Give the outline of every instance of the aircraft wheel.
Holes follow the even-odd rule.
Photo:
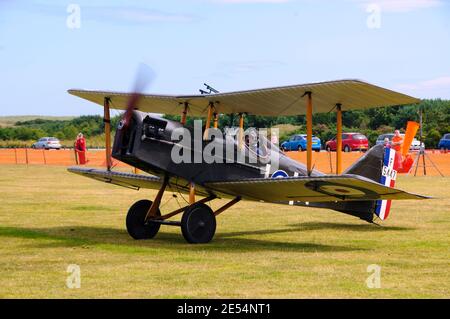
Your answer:
[[[154,237],[158,232],[160,228],[160,224],[154,223],[145,223],[145,218],[147,213],[151,206],[152,201],[148,200],[140,200],[133,204],[130,208],[127,214],[126,221],[126,227],[128,232],[131,237],[137,240],[142,239],[150,239]],[[161,216],[159,208],[156,215]]]
[[[216,228],[216,219],[212,209],[208,206],[202,203],[197,203],[199,204],[194,204],[188,207],[183,214],[181,222],[181,228],[183,236],[188,243],[196,244],[199,243],[207,243],[211,241],[214,236]]]

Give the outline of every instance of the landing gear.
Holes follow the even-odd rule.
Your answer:
[[[175,210],[162,216],[159,208],[164,191],[169,183],[168,177],[165,177],[158,193],[153,202],[148,200],[141,200],[132,205],[129,210],[126,219],[126,224],[127,230],[130,236],[135,239],[152,239],[158,232],[161,225],[176,226],[180,227],[183,236],[188,243],[195,244],[208,243],[213,239],[216,229],[216,216],[217,216],[241,200],[239,195],[215,211],[205,204],[206,203],[216,198],[216,195],[212,194],[188,205]],[[172,221],[168,219],[183,212],[181,221]]]
[[[160,224],[156,223],[150,223],[146,222],[146,217],[149,210],[153,202],[149,200],[140,200],[132,205],[129,210],[126,219],[126,227],[128,232],[131,237],[138,240],[141,239],[150,239],[154,237],[158,232],[160,228]],[[156,212],[157,217],[161,216],[159,208]]]
[[[181,222],[181,228],[183,236],[187,242],[195,244],[200,243],[207,243],[211,241],[214,236],[216,228],[216,220],[215,215],[211,208],[205,204],[201,203],[197,203],[187,207],[183,214]]]

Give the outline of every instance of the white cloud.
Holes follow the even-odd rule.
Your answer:
[[[450,76],[444,76],[436,78],[422,81],[414,83],[406,83],[397,85],[395,88],[401,91],[405,91],[413,95],[424,97],[435,98],[448,98],[450,95]]]
[[[228,3],[235,4],[254,3],[285,3],[291,1],[289,0],[213,0],[213,2]]]
[[[140,7],[128,6],[107,6],[85,5],[80,5],[81,15],[81,19],[99,22],[106,22],[134,24],[163,23],[161,22],[178,22],[180,23],[193,21],[197,19],[195,16],[189,14],[169,12],[162,11]],[[27,4],[18,2],[20,3],[14,6],[15,9],[40,14],[58,15],[56,16],[66,15],[66,7],[59,5],[54,5],[37,3],[33,4]]]
[[[219,64],[220,72],[224,72],[228,74],[234,74],[248,72],[254,72],[261,71],[265,69],[276,68],[285,66],[284,62],[272,60],[257,60],[253,61],[239,61],[241,62],[233,61],[223,62]]]
[[[90,18],[95,20],[100,19],[111,19],[117,21],[136,23],[165,22],[189,22],[193,20],[192,16],[188,15],[171,13],[148,9],[128,7],[86,7],[84,11],[88,16]]]
[[[219,63],[215,66],[214,71],[207,75],[208,78],[214,77],[215,78],[232,78],[236,76],[241,76],[247,74],[254,74],[264,72],[268,69],[273,69],[282,68],[286,67],[286,63],[281,61],[271,60],[256,60],[252,61],[226,61]]]
[[[416,10],[425,9],[436,7],[438,7],[444,4],[444,0],[352,0],[362,3],[365,7],[370,4],[378,4],[383,12],[408,12]]]
[[[449,88],[450,90],[450,76],[442,76],[444,77],[439,77],[434,79],[418,82],[417,83],[401,84],[397,87],[401,88],[414,90],[421,89],[434,89]]]

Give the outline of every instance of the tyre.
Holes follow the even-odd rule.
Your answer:
[[[303,151],[303,148],[300,144],[298,147],[298,151],[301,152]]]
[[[330,146],[326,146],[326,150],[327,152],[331,152],[331,147]]]
[[[344,150],[344,152],[350,152],[351,150],[349,146],[347,145],[345,145]]]
[[[131,237],[137,240],[142,239],[150,239],[154,237],[158,232],[160,228],[160,224],[156,223],[146,223],[145,220],[147,213],[151,206],[152,201],[148,200],[140,200],[133,204],[130,208],[127,214],[126,221],[126,227],[128,232]],[[159,208],[157,211],[157,216],[161,216]]]
[[[202,203],[197,203],[199,204],[194,204],[188,207],[183,214],[181,222],[181,228],[183,236],[188,243],[196,244],[201,243],[207,243],[211,241],[214,236],[216,228],[216,219],[212,209],[208,206]]]

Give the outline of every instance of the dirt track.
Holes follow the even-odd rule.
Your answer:
[[[16,149],[0,149],[0,164],[30,164],[67,166],[76,165],[74,150],[39,150],[18,148]],[[429,150],[426,157],[427,171],[427,175],[434,176],[439,176],[438,172],[432,165],[428,159],[432,161],[445,176],[450,176],[450,152],[444,153],[439,151]],[[336,153],[332,152],[313,152],[313,162],[314,168],[326,173],[335,173]],[[88,166],[105,166],[105,150],[94,150],[87,152]],[[360,152],[342,153],[344,170],[360,157],[364,154]],[[306,152],[287,152],[287,156],[304,163],[306,162]],[[417,175],[423,175],[422,160],[420,161]],[[128,166],[118,161],[114,161],[115,166]]]

